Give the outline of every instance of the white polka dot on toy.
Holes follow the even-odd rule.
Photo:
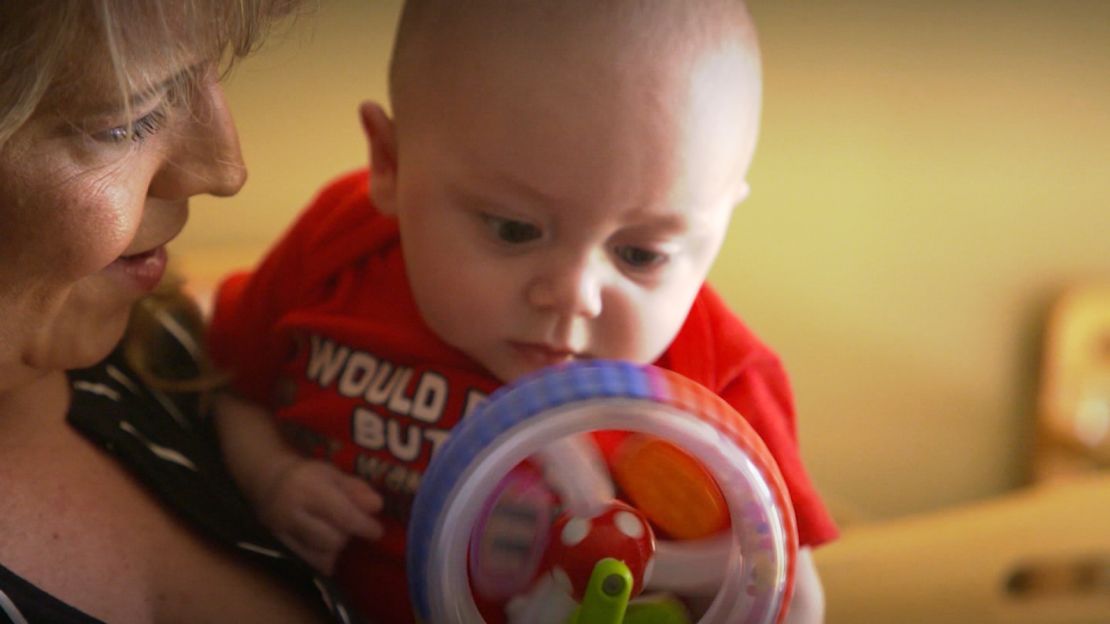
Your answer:
[[[574,518],[566,524],[561,534],[561,539],[564,545],[569,546],[574,546],[581,542],[588,536],[591,529],[591,523],[588,519]]]
[[[643,584],[645,585],[649,584],[653,574],[655,562],[654,557],[651,557],[646,564],[644,568],[643,577]]]
[[[633,514],[626,511],[618,511],[614,517],[614,522],[617,528],[625,535],[631,538],[640,538],[644,533],[644,527],[640,520]]]
[[[557,587],[561,588],[569,594],[573,592],[572,582],[569,576],[563,568],[557,566],[552,569],[551,573],[552,579]]]

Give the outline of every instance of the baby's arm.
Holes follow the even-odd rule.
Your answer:
[[[382,524],[373,516],[381,510],[382,498],[365,481],[344,473],[326,461],[304,458],[287,444],[270,414],[259,405],[225,394],[218,399],[216,407],[216,427],[228,467],[261,521],[291,550],[323,574],[331,574],[338,556],[352,536],[375,540],[382,535]]]
[[[791,601],[786,620],[786,624],[819,624],[824,622],[825,605],[823,588],[814,563],[810,549],[802,546],[797,553],[794,594]]]

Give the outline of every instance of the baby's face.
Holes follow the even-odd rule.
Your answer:
[[[726,52],[708,56],[680,75],[661,76],[624,67],[605,72],[536,73],[507,57],[474,73],[456,71],[444,77],[433,98],[401,127],[396,204],[409,280],[423,319],[443,340],[471,356],[504,382],[546,365],[579,358],[618,358],[647,364],[660,356],[679,330],[721,244],[734,206],[747,193],[743,178],[754,141],[759,82],[743,52]]]

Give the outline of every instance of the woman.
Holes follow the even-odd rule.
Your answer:
[[[0,3],[0,621],[69,623],[254,622],[317,622],[344,618],[321,582],[254,526],[213,453],[164,394],[151,390],[117,353],[132,304],[159,283],[166,261],[164,246],[180,232],[188,217],[188,197],[203,193],[223,196],[236,193],[246,178],[236,135],[218,80],[227,60],[247,54],[271,20],[292,10],[295,0],[39,0]]]

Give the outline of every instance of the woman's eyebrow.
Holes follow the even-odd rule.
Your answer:
[[[173,85],[180,83],[196,72],[207,63],[199,62],[188,66],[156,83],[145,87],[132,93],[127,99],[126,106],[121,106],[118,102],[110,103],[105,102],[99,103],[90,108],[90,113],[94,115],[105,115],[118,112],[127,108],[134,109],[158,94],[166,90]]]

